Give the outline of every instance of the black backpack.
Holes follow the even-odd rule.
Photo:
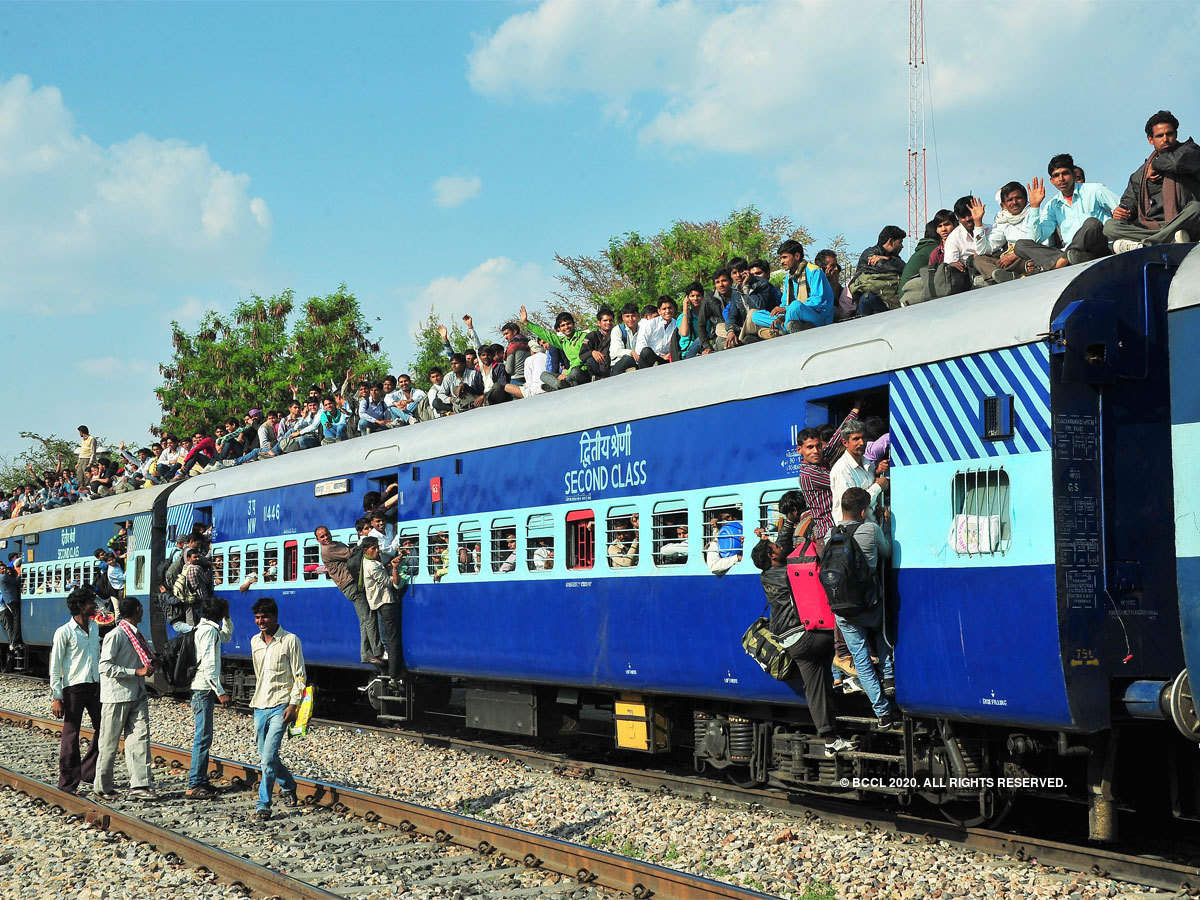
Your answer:
[[[873,604],[874,583],[875,577],[866,557],[853,535],[860,525],[856,524],[834,526],[827,538],[820,562],[820,581],[828,599],[831,611],[836,615],[848,618],[858,615],[870,609]]]
[[[159,660],[161,671],[171,686],[178,690],[188,689],[198,669],[194,634],[194,630],[176,636],[169,641]]]

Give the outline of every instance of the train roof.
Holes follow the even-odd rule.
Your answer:
[[[110,519],[119,519],[151,510],[158,495],[169,489],[170,485],[161,485],[123,493],[100,499],[72,504],[68,506],[0,521],[0,539],[13,537]]]
[[[1172,280],[1168,296],[1168,310],[1182,309],[1200,304],[1200,244],[1192,249],[1185,258]]]
[[[1034,342],[1048,330],[1051,311],[1068,285],[1098,261],[916,305],[904,310],[861,318],[764,342],[732,352],[694,358],[686,366],[670,365],[481,410],[375,434],[185,480],[170,496],[173,505],[391,467],[405,463],[559,435],[721,403],[839,381]]]

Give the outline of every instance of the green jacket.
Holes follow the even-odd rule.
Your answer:
[[[908,280],[920,274],[921,268],[929,265],[929,258],[933,250],[937,248],[939,241],[933,238],[922,237],[909,260],[908,260],[900,277],[900,286],[906,284]]]
[[[560,333],[551,331],[540,326],[533,322],[528,322],[526,328],[534,335],[562,351],[566,358],[570,368],[581,367],[581,349],[587,337],[587,332],[577,328],[569,338],[564,338]]]

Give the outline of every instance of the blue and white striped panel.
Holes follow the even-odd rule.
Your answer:
[[[967,459],[977,459],[1050,450],[1049,346],[1041,342],[973,356],[958,358],[893,373],[890,383],[892,412],[891,427],[891,457],[894,465],[919,465]],[[1006,395],[1014,396],[1014,438],[1000,441],[982,439],[983,398]]]
[[[169,507],[167,516],[168,530],[169,535],[185,534],[191,531],[193,523],[193,504],[182,504]]]
[[[151,545],[151,538],[153,513],[145,513],[135,516],[133,523],[133,532],[131,536],[130,550],[137,551],[149,549]]]

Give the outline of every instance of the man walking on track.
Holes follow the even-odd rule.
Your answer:
[[[143,608],[139,599],[126,597],[120,601],[120,620],[104,639],[99,659],[100,695],[102,706],[101,726],[97,741],[99,748],[95,785],[97,796],[106,800],[116,798],[113,781],[113,769],[120,739],[124,736],[126,765],[130,781],[129,799],[155,800],[151,762],[148,702],[145,679],[154,672],[153,659],[148,644],[137,628],[143,617]]]

